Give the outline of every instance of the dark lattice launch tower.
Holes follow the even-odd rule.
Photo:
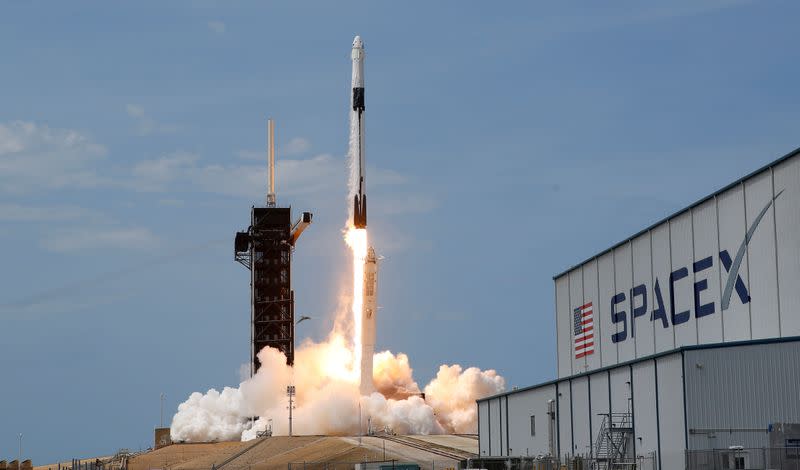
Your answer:
[[[256,355],[264,347],[269,346],[277,349],[285,354],[288,366],[294,363],[294,293],[291,287],[291,257],[296,242],[300,235],[311,222],[312,216],[311,212],[303,212],[299,220],[291,224],[291,207],[277,207],[275,189],[274,121],[268,120],[269,188],[266,207],[252,207],[250,225],[246,232],[237,232],[235,239],[235,259],[250,270],[251,302],[251,375],[255,373],[261,365]]]

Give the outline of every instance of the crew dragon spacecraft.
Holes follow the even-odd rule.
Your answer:
[[[356,36],[353,41],[352,54],[352,93],[351,100],[352,110],[356,113],[357,123],[357,134],[358,140],[356,157],[358,169],[358,189],[354,199],[353,223],[355,228],[365,229],[367,225],[367,205],[365,181],[365,150],[364,117],[365,106],[364,91],[364,65],[365,51],[360,36]]]

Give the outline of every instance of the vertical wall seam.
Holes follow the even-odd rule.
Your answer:
[[[478,440],[478,454],[479,458],[482,454],[481,453],[481,422],[480,418],[481,412],[481,407],[479,403],[477,404],[478,408],[477,418]]]
[[[655,286],[654,288],[655,280],[654,270],[653,263],[653,251],[652,230],[648,230],[649,241],[650,249],[650,275],[651,297],[652,298],[651,303],[655,304]],[[650,312],[650,319],[652,327],[653,345],[653,353],[659,352],[658,351],[656,339],[656,328],[654,320],[652,316],[653,312],[652,308]]]
[[[685,450],[688,450],[688,431],[687,408],[686,393],[687,381],[686,383],[685,364],[686,360],[684,351],[681,351],[682,381],[683,403],[684,425],[684,430]]]
[[[574,455],[575,446],[574,439],[574,425],[573,404],[572,381],[570,378],[569,383],[570,410],[570,424],[571,440],[571,444],[570,455]]]
[[[692,267],[692,277],[693,283],[692,287],[691,304],[693,308],[690,314],[695,324],[695,344],[700,344],[699,335],[699,326],[697,316],[698,305],[695,304],[694,285],[697,281],[697,274]],[[691,259],[693,264],[696,260],[696,237],[694,223],[694,218],[695,208],[690,208],[690,228],[692,247],[692,254]]]
[[[717,256],[718,284],[719,291],[717,298],[722,299],[723,284],[722,283],[722,266],[720,266],[719,253],[721,249],[719,215],[719,199],[715,194],[714,199],[716,221],[716,236],[717,246],[715,255]],[[720,304],[721,339],[722,343],[726,341],[725,334],[725,316]]]
[[[503,409],[502,396],[498,398],[498,408],[499,430],[498,429],[500,441],[499,444],[499,452],[502,457],[504,447],[503,444]]]
[[[510,456],[511,452],[510,444],[509,423],[509,416],[508,407],[509,409],[508,395],[505,396],[506,404],[506,437],[507,455]]]
[[[599,352],[599,359],[600,363],[599,367],[604,367],[603,358],[603,345],[602,338],[603,332],[601,315],[602,315],[601,305],[599,300],[600,296],[599,270],[599,260],[596,256],[594,260],[595,264],[595,269],[597,289],[597,299],[595,299],[597,309],[597,313],[596,318],[600,321],[596,321],[598,329],[598,335],[597,335],[600,340],[597,344]]]
[[[743,233],[746,238],[748,224],[747,209],[747,199],[745,182],[741,182],[743,205],[744,221]],[[752,301],[747,303],[747,308],[749,324],[749,339],[753,340],[752,315]],[[747,261],[747,283],[750,289],[752,288],[750,268],[749,251],[750,251],[746,246],[745,251],[745,258]]]
[[[631,423],[633,434],[633,451],[634,459],[636,456],[636,444],[637,440],[636,435],[636,427],[635,410],[634,391],[633,368],[632,363],[629,367],[630,393],[630,403]]]
[[[560,356],[560,343],[562,340],[562,333],[559,329],[559,312],[557,278],[554,282],[554,302],[556,333],[556,342],[557,368],[556,372],[557,377],[561,378],[561,370],[560,366],[562,358]]]
[[[771,209],[773,214],[773,228],[774,242],[775,264],[776,296],[776,301],[778,316],[778,336],[782,338],[781,306],[779,273],[778,260],[779,260],[778,253],[777,221],[777,215],[775,195],[775,182],[774,167],[770,167],[771,179],[771,183],[772,205]]]
[[[633,308],[634,308],[632,292],[632,288],[636,285],[634,267],[634,262],[633,245],[632,240],[629,241],[630,261],[630,267],[631,265],[630,273],[631,285],[629,290],[630,302],[631,328],[634,346],[634,352],[633,359],[639,358],[638,357],[637,341],[636,328],[634,322]]]
[[[656,410],[656,420],[658,459],[658,468],[662,469],[661,445],[660,424],[659,384],[658,375],[658,360],[653,358],[654,370],[655,388]]]
[[[557,417],[556,426],[556,437],[558,457],[560,458],[561,454],[561,447],[560,424],[562,417],[560,411],[560,398],[561,394],[559,392],[559,386],[560,382],[557,382],[555,387],[556,391],[556,397],[555,395],[556,403],[556,413]]]
[[[581,292],[582,298],[580,304],[581,306],[585,305],[586,301],[585,277],[584,271],[585,269],[585,263],[581,267]],[[583,371],[581,372],[586,372],[588,369],[588,355],[584,355],[583,360]]]
[[[590,457],[593,457],[594,445],[592,415],[592,410],[591,387],[591,375],[587,375],[588,401],[589,428],[589,437]]]
[[[612,249],[610,252],[612,264],[612,299],[617,294],[616,277],[616,249]],[[618,363],[620,358],[619,349],[619,343],[614,343],[612,338],[612,343],[616,352],[616,357],[613,363]],[[619,328],[618,325],[615,329],[614,333],[618,333]],[[611,309],[609,304],[609,317],[610,319]],[[612,325],[616,325],[613,322]]]
[[[671,274],[673,270],[672,247],[671,240],[672,240],[671,233],[671,225],[672,219],[667,221],[668,229],[668,236],[669,258],[669,276],[671,279]],[[675,331],[676,329],[674,324],[671,324],[673,320],[669,314],[668,316],[671,326],[670,328],[673,339],[673,343],[671,349],[675,349],[676,345],[676,335]],[[670,299],[670,312],[674,311],[675,307],[672,303],[674,299]]]
[[[570,375],[575,375],[574,365],[575,357],[574,350],[575,346],[574,339],[574,332],[569,336],[573,339],[569,343],[569,355],[570,371]],[[572,313],[571,283],[571,276],[569,272],[566,274],[567,280],[567,288],[568,312]]]
[[[488,450],[489,456],[492,456],[491,445],[492,438],[491,427],[492,418],[491,409],[491,400],[489,400],[488,402],[487,400],[488,432]]]

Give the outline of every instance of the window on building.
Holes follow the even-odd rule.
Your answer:
[[[531,415],[530,418],[531,436],[535,436],[536,432],[536,428],[535,415]]]

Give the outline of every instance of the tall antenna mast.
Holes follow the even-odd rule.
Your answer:
[[[268,119],[268,181],[267,206],[270,207],[276,207],[275,179],[275,152],[274,129],[274,119]]]

